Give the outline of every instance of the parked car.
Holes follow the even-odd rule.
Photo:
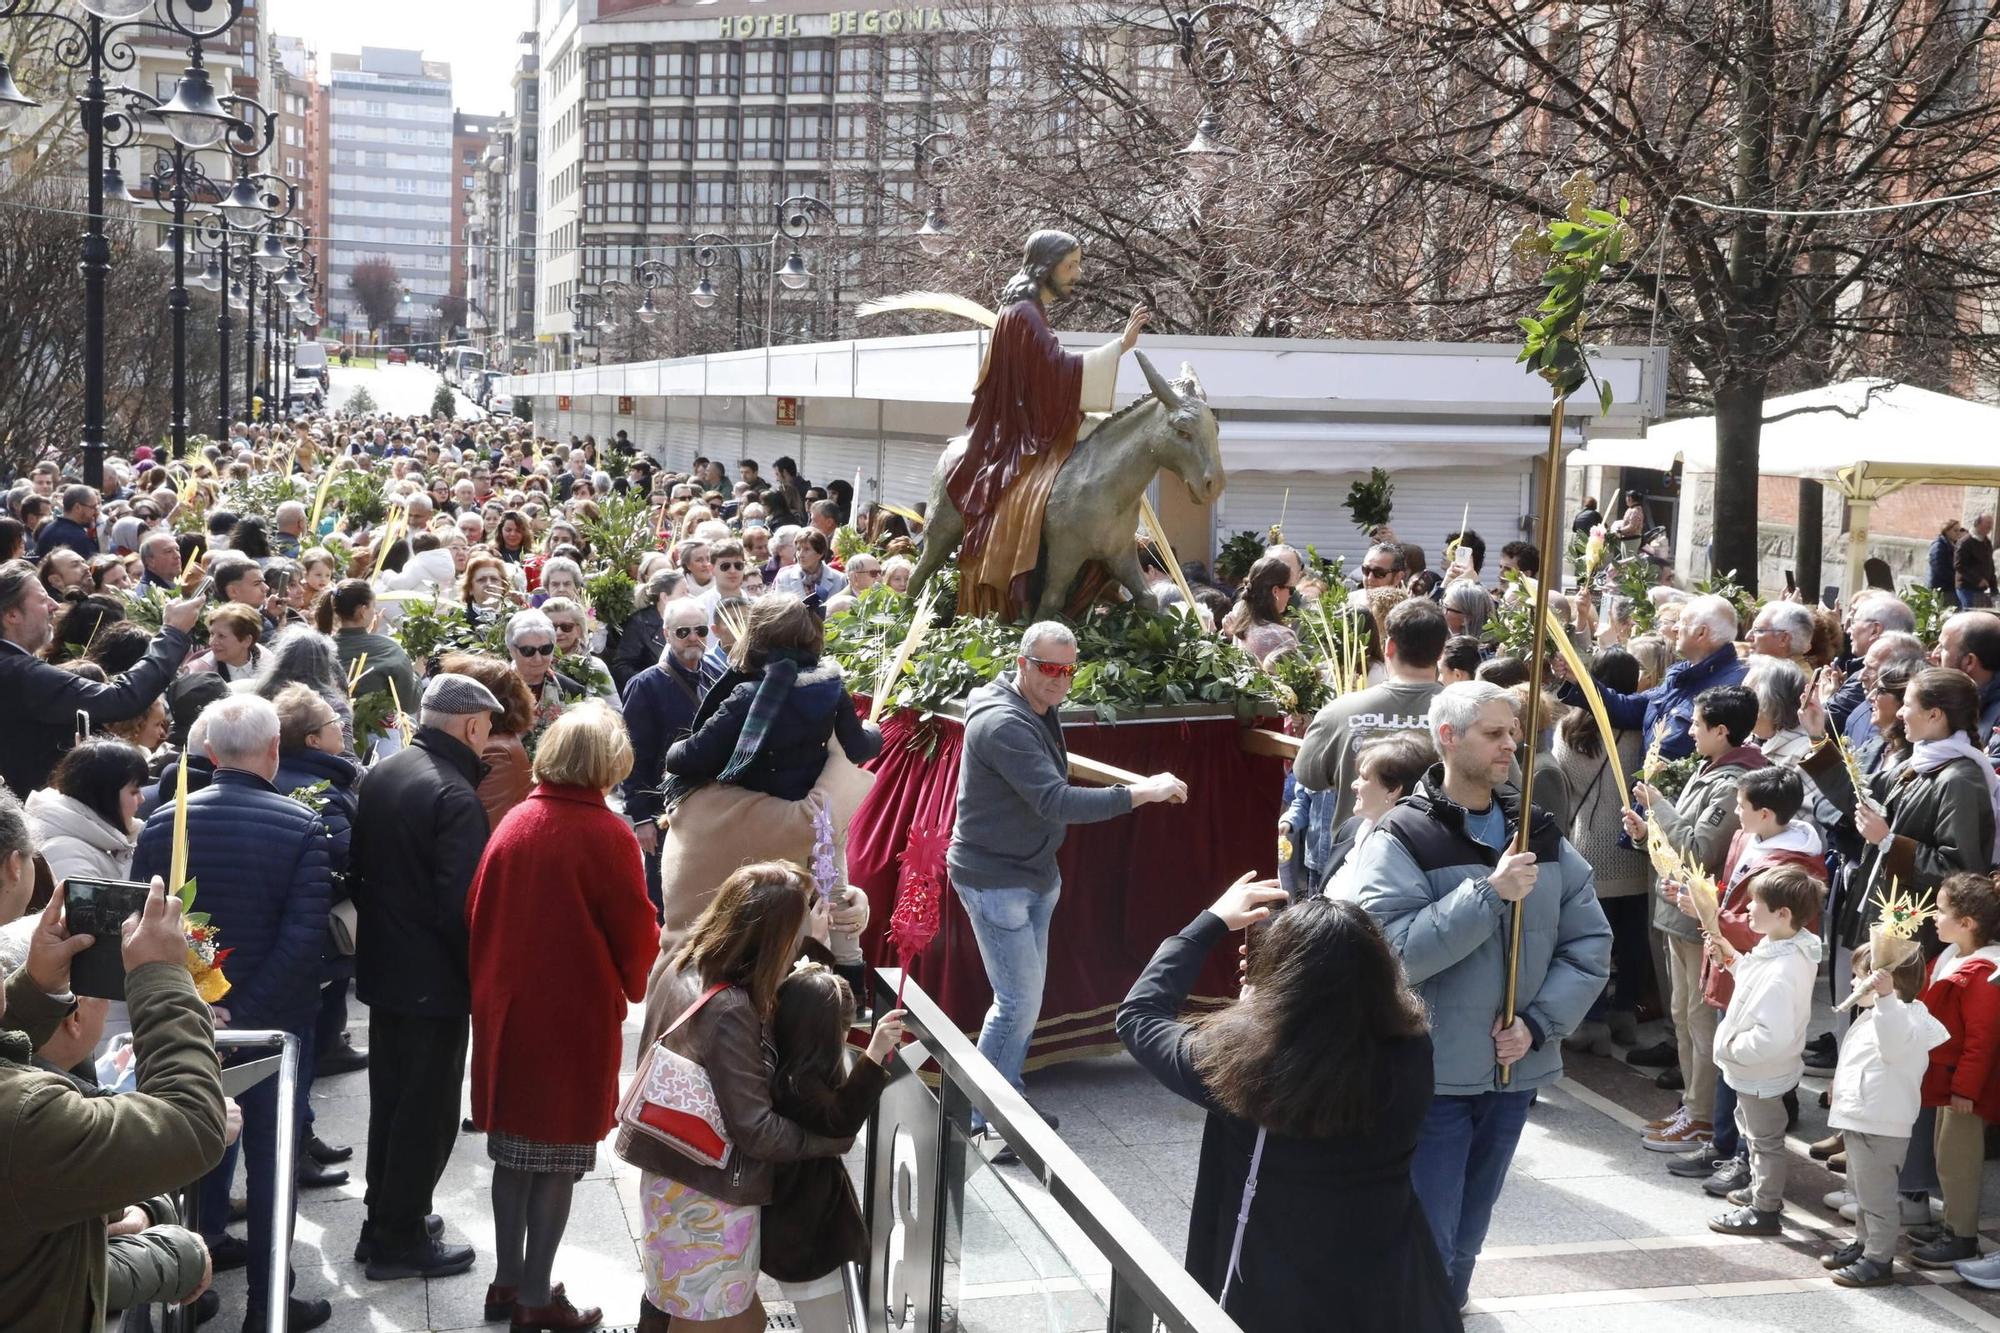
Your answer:
[[[327,386],[327,348],[317,341],[301,342],[296,348],[294,372],[296,378],[303,379],[309,377],[323,388]]]
[[[511,395],[495,390],[489,394],[487,401],[484,405],[489,412],[497,416],[511,416],[513,412],[513,400]]]
[[[401,347],[388,349],[385,359],[387,365],[407,365],[410,360],[409,352]]]

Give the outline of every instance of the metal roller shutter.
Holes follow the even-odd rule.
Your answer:
[[[1393,472],[1392,524],[1399,539],[1420,545],[1431,568],[1441,568],[1444,536],[1457,529],[1469,506],[1469,525],[1487,541],[1486,577],[1492,579],[1499,547],[1521,535],[1520,522],[1530,507],[1530,464],[1521,462],[1507,465]],[[1286,541],[1301,548],[1313,544],[1324,559],[1342,555],[1350,575],[1356,570],[1368,544],[1342,504],[1353,481],[1365,479],[1359,474],[1286,473],[1233,473],[1216,509],[1216,548],[1236,533],[1248,529],[1262,534],[1283,515]]]
[[[762,424],[753,424],[747,427],[742,451],[723,457],[711,452],[711,458],[720,458],[731,481],[735,479],[738,460],[745,458],[754,459],[760,464],[760,474],[767,478],[775,477],[774,459],[782,456],[793,457],[803,468],[801,435],[796,427],[778,427]]]
[[[694,457],[701,452],[701,427],[697,417],[676,415],[669,418],[666,430],[666,446],[663,463],[669,470],[685,473],[691,468]]]
[[[839,479],[853,485],[858,474],[862,480],[857,491],[858,502],[865,504],[875,500],[880,466],[880,438],[872,433],[864,436],[812,431],[799,457],[801,472],[815,485],[824,487]]]
[[[881,500],[912,509],[929,498],[932,473],[943,450],[943,444],[891,439],[883,442],[881,476]]]

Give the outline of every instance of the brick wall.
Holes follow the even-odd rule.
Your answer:
[[[1870,532],[1881,536],[1920,539],[1926,544],[1936,535],[1947,517],[1966,518],[1969,512],[1977,512],[1977,492],[1970,488],[1952,485],[1918,485],[1894,493],[1874,505],[1870,520]],[[1798,484],[1795,478],[1760,476],[1758,513],[1762,524],[1794,525],[1798,518]],[[1829,496],[1827,508],[1830,513],[1837,507],[1837,498]]]

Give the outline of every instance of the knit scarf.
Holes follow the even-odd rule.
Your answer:
[[[802,663],[798,656],[782,651],[773,654],[765,667],[746,720],[728,764],[719,776],[719,780],[726,783],[734,780],[753,764],[800,673]]]
[[[1944,740],[1917,742],[1909,761],[1909,767],[1916,772],[1926,774],[1934,773],[1951,761],[1961,757],[1973,761],[1984,780],[1994,816],[1994,840],[1989,859],[2000,860],[2000,777],[1997,777],[1990,758],[1972,744],[1965,732],[1961,731]]]

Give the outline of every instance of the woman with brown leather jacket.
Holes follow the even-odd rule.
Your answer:
[[[767,1320],[756,1290],[761,1254],[760,1207],[771,1199],[774,1163],[842,1155],[853,1140],[819,1137],[773,1110],[770,1094],[774,1060],[767,1033],[778,987],[793,965],[810,919],[823,941],[826,924],[805,871],[789,862],[744,865],[727,878],[675,954],[656,963],[648,985],[642,1051],[658,1040],[707,1071],[731,1147],[727,1165],[714,1168],[646,1136],[622,1129],[615,1144],[619,1157],[641,1169],[642,1255],[647,1291],[638,1328],[644,1333],[755,1333]]]

